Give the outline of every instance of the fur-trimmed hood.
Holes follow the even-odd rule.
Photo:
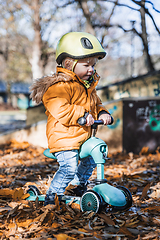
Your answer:
[[[57,67],[57,72],[50,76],[47,76],[34,80],[33,84],[30,87],[31,95],[30,93],[30,98],[38,104],[40,104],[42,101],[43,96],[46,91],[47,91],[49,87],[58,82],[74,81],[78,81],[84,83],[75,73],[67,69],[61,67]],[[96,72],[94,75],[94,89],[97,84],[99,80],[100,77],[99,76]]]
[[[53,75],[49,76],[47,76],[34,80],[33,84],[30,87],[31,95],[30,93],[30,98],[38,104],[40,104],[42,101],[43,96],[45,92],[46,92],[49,87],[56,83],[62,81],[60,82],[71,81],[72,79],[72,77],[71,76],[64,73],[54,73]]]

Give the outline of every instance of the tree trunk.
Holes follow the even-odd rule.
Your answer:
[[[91,14],[89,13],[88,4],[87,6],[87,1],[84,1],[78,0],[78,2],[81,8],[86,19],[86,32],[91,33],[89,34],[95,35],[95,31],[91,23],[91,18],[90,20]]]
[[[31,63],[32,67],[32,71],[33,79],[39,78],[43,76],[43,68],[41,58],[41,48],[42,44],[41,35],[40,17],[39,13],[40,11],[40,7],[39,0],[33,0],[34,19],[34,23],[33,21],[34,26],[35,36],[34,35],[33,49]]]
[[[156,70],[154,68],[154,63],[153,65],[152,60],[149,53],[149,49],[147,35],[146,27],[145,12],[144,8],[145,6],[145,0],[141,0],[142,7],[140,9],[141,20],[142,32],[141,37],[143,44],[143,53],[145,61],[145,66],[146,66],[148,71],[152,71]]]

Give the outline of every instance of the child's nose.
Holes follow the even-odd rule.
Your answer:
[[[94,67],[93,66],[89,66],[89,72],[93,72],[92,73],[94,72]]]

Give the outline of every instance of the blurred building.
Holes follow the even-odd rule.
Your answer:
[[[113,116],[115,120],[114,124],[110,128],[109,130],[105,131],[105,127],[101,126],[99,133],[103,139],[107,142],[112,149],[122,151],[130,152],[139,153],[143,147],[147,147],[149,151],[153,152],[154,151],[159,148],[160,150],[160,71],[156,71],[147,74],[135,77],[129,78],[119,82],[107,85],[107,86],[97,88],[98,93],[104,104]]]
[[[160,71],[154,71],[156,72],[151,72],[147,74],[134,77],[130,78],[111,84],[101,87],[97,87],[98,93],[103,102],[108,101],[116,100],[125,98],[136,97],[140,98],[141,97],[156,97],[160,96]]]
[[[5,102],[6,104],[7,100],[7,85],[4,81],[0,81],[0,102]]]
[[[18,82],[16,83],[12,83],[10,87],[10,90],[11,102],[14,107],[17,107],[21,109],[26,109],[32,105],[32,102],[30,98],[29,99],[30,92],[29,90],[30,84],[26,83]]]
[[[12,83],[10,84],[3,81],[0,81],[0,103],[7,103],[11,104],[14,108],[25,109],[26,109],[31,106],[32,106],[32,102],[30,98],[29,97],[30,93],[29,90],[30,84],[28,83],[18,82]]]

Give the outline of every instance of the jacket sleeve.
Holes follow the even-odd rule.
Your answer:
[[[79,105],[71,104],[71,92],[69,84],[64,82],[60,82],[58,83],[57,83],[48,88],[48,89],[43,96],[43,103],[47,111],[49,111],[50,114],[62,124],[67,126],[71,125],[75,125],[77,124],[77,120],[85,114],[85,109],[84,107]]]

